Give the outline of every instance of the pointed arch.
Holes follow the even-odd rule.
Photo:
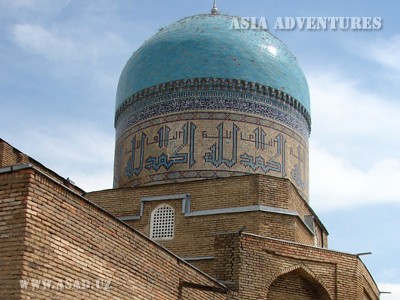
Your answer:
[[[287,293],[288,297],[290,297],[291,290],[287,289],[280,289],[281,285],[290,286],[294,289],[293,290],[297,289],[296,293],[297,299],[309,299],[330,300],[334,299],[324,283],[315,274],[315,273],[303,265],[295,265],[278,271],[267,284],[267,299],[269,300],[274,299],[276,293]]]

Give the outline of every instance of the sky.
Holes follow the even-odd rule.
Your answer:
[[[400,117],[400,23],[398,19],[400,4],[398,0],[375,1],[357,0],[349,1],[285,0],[218,0],[219,12],[245,17],[266,18],[270,32],[286,43],[296,57],[308,80],[311,98],[312,131],[310,138],[310,203],[329,231],[329,248],[351,253],[371,252],[374,254],[362,257],[381,290],[392,292],[381,296],[382,300],[400,300],[400,236],[397,231],[400,227]],[[172,0],[168,1],[118,0],[0,0],[0,137],[64,177],[68,177],[86,191],[112,188],[112,180],[115,132],[113,123],[116,89],[120,73],[128,59],[139,46],[161,28],[186,16],[209,12],[212,0]],[[286,17],[380,17],[383,25],[379,30],[309,30],[305,29],[279,30],[275,28],[276,20]]]

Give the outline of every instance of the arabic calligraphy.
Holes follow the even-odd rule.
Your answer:
[[[160,148],[166,148],[170,145],[169,141],[176,140],[182,137],[182,145],[173,153],[169,155],[164,152],[157,156],[149,156],[145,161],[145,169],[150,170],[158,171],[162,166],[168,171],[174,164],[181,164],[188,163],[190,169],[195,163],[195,157],[194,153],[195,147],[195,137],[196,125],[191,122],[187,122],[182,126],[181,131],[176,131],[170,140],[170,128],[166,126],[162,126],[157,132],[158,136],[153,140],[158,143]],[[189,151],[185,153],[180,152],[185,146],[189,146]]]
[[[256,129],[252,131],[252,133],[247,134],[243,132],[240,133],[240,140],[248,142],[253,143],[256,149],[260,149],[263,150],[267,149],[268,145],[272,147],[274,142],[272,137],[267,142],[266,136],[267,136],[266,132],[263,128],[259,127],[256,128]]]
[[[144,153],[144,143],[147,136],[145,133],[142,133],[141,140],[137,144],[136,139],[136,134],[133,138],[131,142],[132,148],[131,155],[129,159],[128,160],[127,165],[125,169],[125,175],[129,177],[131,177],[134,175],[138,176],[143,169]],[[135,168],[135,162],[136,150],[140,148],[140,153],[139,166]]]
[[[203,138],[210,138],[219,140],[210,147],[210,152],[206,152],[204,156],[205,162],[212,163],[216,168],[223,164],[230,168],[237,163],[237,145],[238,133],[239,129],[237,125],[233,123],[232,130],[227,130],[224,133],[224,123],[222,122],[217,126],[218,132],[218,136],[208,136],[206,132],[203,131]],[[224,146],[226,140],[232,140],[231,158],[224,158]]]
[[[206,124],[205,122],[193,120],[178,120],[173,122],[151,125],[134,134],[132,139],[126,141],[125,151],[121,150],[120,154],[116,153],[116,160],[121,159],[120,165],[124,167],[118,173],[133,180],[161,174],[160,178],[190,178],[208,176],[212,170],[214,176],[229,176],[234,173],[243,174],[259,173],[288,178],[300,189],[307,189],[308,170],[307,165],[307,146],[300,143],[289,134],[276,130],[270,130],[266,127],[258,124],[250,125],[241,125],[240,121],[229,121],[223,120]]]
[[[160,148],[167,147],[169,143],[169,137],[170,129],[167,125],[163,126],[158,130],[158,138],[159,146]]]
[[[271,171],[280,172],[284,178],[285,174],[285,147],[286,141],[282,134],[280,134],[275,137],[274,143],[276,147],[276,153],[273,157],[268,160],[261,156],[257,156],[255,157],[250,155],[246,153],[240,155],[241,160],[240,163],[246,167],[250,168],[254,171],[261,169],[265,174]],[[278,161],[279,157],[281,162]]]
[[[299,187],[304,188],[305,188],[305,184],[303,180],[302,181],[303,174],[302,167],[304,167],[304,162],[302,158],[300,146],[298,146],[297,149],[297,155],[294,154],[292,148],[291,150],[291,154],[295,157],[297,158],[298,162],[297,162],[292,170],[291,174],[293,179]]]
[[[188,159],[188,154],[186,153],[178,154],[174,154],[169,157],[167,154],[163,153],[162,154],[156,157],[154,157],[150,156],[150,157],[146,159],[146,163],[145,168],[149,170],[152,169],[156,171],[157,171],[162,167],[163,167],[168,170],[172,165],[182,163],[187,163]]]

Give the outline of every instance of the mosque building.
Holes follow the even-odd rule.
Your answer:
[[[379,299],[379,289],[358,255],[330,250],[328,246],[328,231],[310,206],[309,191],[309,138],[311,130],[311,108],[307,81],[295,57],[283,42],[266,30],[231,28],[237,17],[219,14],[215,1],[211,13],[187,17],[161,29],[130,56],[118,82],[115,111],[116,138],[113,188],[88,193],[2,140],[0,144],[0,224],[2,242],[0,246],[0,299],[223,299],[372,300]]]

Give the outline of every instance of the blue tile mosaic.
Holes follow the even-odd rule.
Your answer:
[[[224,15],[197,15],[185,18],[161,30],[141,46],[130,58],[121,74],[118,86],[116,101],[116,110],[123,106],[125,101],[133,95],[147,88],[168,82],[185,79],[196,78],[234,78],[257,83],[282,91],[294,98],[310,113],[310,106],[308,86],[304,75],[296,59],[284,43],[267,31],[261,30],[235,30],[231,28],[233,17]]]

